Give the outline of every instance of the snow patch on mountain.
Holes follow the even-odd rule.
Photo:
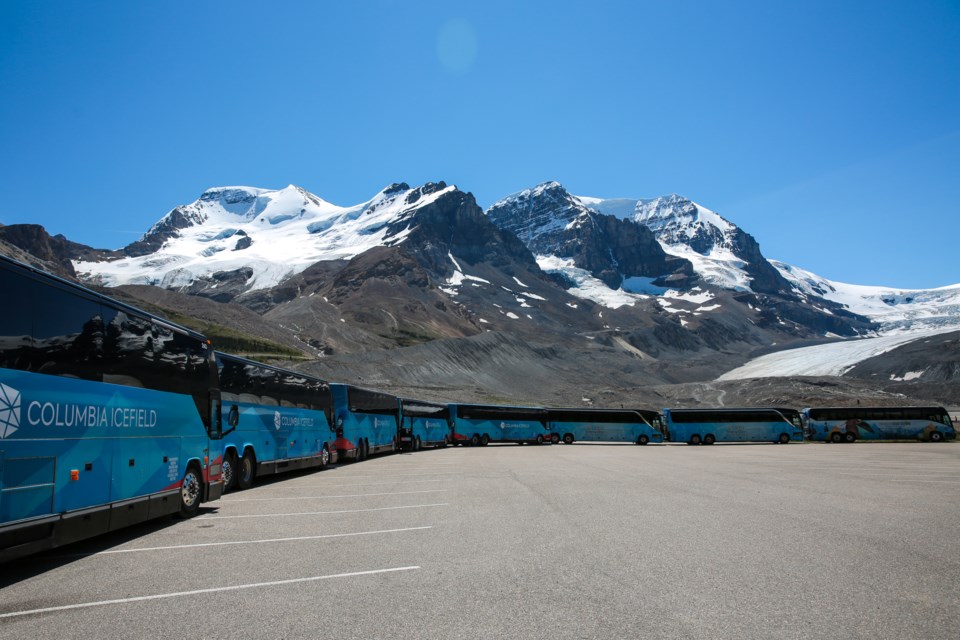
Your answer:
[[[572,285],[568,292],[572,295],[579,298],[592,301],[603,306],[614,309],[624,306],[634,306],[638,300],[650,297],[640,294],[628,293],[622,289],[616,290],[611,289],[600,280],[592,276],[589,271],[576,267],[572,258],[562,258],[551,255],[536,256],[537,263],[544,272],[562,275]]]
[[[75,262],[75,270],[85,278],[97,277],[103,285],[148,284],[172,288],[187,286],[198,278],[245,268],[253,270],[247,285],[249,289],[268,288],[320,261],[352,258],[376,246],[392,246],[402,242],[412,229],[401,225],[416,210],[433,202],[457,187],[450,186],[425,195],[404,185],[392,185],[367,202],[348,207],[334,205],[294,185],[283,189],[273,190],[248,187],[221,187],[208,190],[195,203],[175,208],[145,234],[146,239],[166,228],[175,217],[183,217],[190,225],[176,231],[156,252],[104,262]]]

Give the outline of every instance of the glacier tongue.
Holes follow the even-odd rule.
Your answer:
[[[798,293],[807,296],[818,296],[846,306],[850,311],[870,318],[881,325],[880,332],[887,335],[920,330],[946,331],[960,328],[960,284],[940,288],[911,290],[877,286],[854,285],[831,281],[806,270],[775,260],[769,260],[793,286]]]

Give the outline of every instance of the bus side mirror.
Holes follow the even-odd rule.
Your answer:
[[[239,422],[239,407],[235,404],[231,406],[231,407],[228,413],[227,422],[230,428],[223,432],[220,436],[223,437],[235,431]]]

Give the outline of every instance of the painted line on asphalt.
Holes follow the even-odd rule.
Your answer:
[[[419,566],[402,567],[310,577],[211,588],[134,597],[99,601],[11,612],[0,614],[0,619],[19,617],[30,615],[95,607],[191,596],[206,594],[295,584],[345,578],[418,570]]]
[[[432,489],[425,490],[398,492],[370,493],[366,494],[349,494],[322,496],[306,496],[261,498],[221,499],[217,502],[217,507],[227,504],[262,501],[267,502],[286,500],[300,500],[325,499],[368,497],[406,495],[446,492],[446,489]]]
[[[345,510],[283,513],[265,514],[257,514],[222,516],[200,516],[194,520],[225,519],[258,518],[269,518],[295,516],[357,513],[422,508],[448,506],[450,503],[433,503],[435,504],[413,505],[397,506],[377,508]]]
[[[415,484],[435,482],[444,482],[448,480],[443,478],[438,479],[406,481],[363,483],[349,483],[335,484],[323,483],[322,487],[352,487],[375,486],[406,484]],[[272,489],[279,489],[290,490],[317,489],[322,485],[316,484],[309,485],[279,486],[269,487]]]
[[[918,477],[929,478],[933,476],[941,476],[953,474],[957,474],[959,472],[939,472],[917,473],[890,473],[866,471],[839,471],[834,474],[837,475],[873,476],[888,477]],[[956,479],[960,480],[960,475]]]
[[[431,529],[432,525],[404,528],[359,532],[278,538],[255,540],[229,541],[150,547],[140,548],[118,549],[94,553],[89,555],[96,556],[157,551],[222,546],[259,544],[341,538],[405,532]]]
[[[372,475],[350,475],[338,476],[338,479],[361,478],[378,478],[401,477],[429,477],[436,476],[459,475],[459,472],[434,472],[436,473],[412,474],[393,474],[389,473]]]

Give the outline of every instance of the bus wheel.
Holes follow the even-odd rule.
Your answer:
[[[777,441],[781,444],[788,444],[790,441],[790,436],[786,433],[781,433]]]
[[[560,441],[560,435],[555,433],[551,435],[551,440],[552,444],[558,444]]]
[[[714,435],[712,434],[707,434],[703,439],[703,444],[706,445],[712,445],[715,443],[716,439]]]
[[[470,444],[473,446],[479,446],[481,442],[479,434],[473,434],[473,435],[470,440]]]
[[[855,442],[856,438],[855,434],[852,433],[852,432],[848,432],[843,435],[843,440],[847,443],[851,443]]]
[[[940,442],[944,440],[943,435],[938,431],[932,431],[929,437],[929,442]]]
[[[691,436],[688,444],[691,445],[700,445],[702,441],[700,436],[699,434],[695,434]]]
[[[642,446],[646,446],[649,442],[649,437],[646,435],[640,435],[637,440],[636,444]]]
[[[236,477],[236,482],[238,489],[243,490],[249,489],[253,484],[255,469],[255,456],[249,448],[244,454],[238,466]]]
[[[842,442],[843,438],[843,436],[838,432],[834,432],[830,437],[829,441],[834,443],[838,443]]]
[[[572,434],[568,433],[563,436],[563,442],[568,445],[573,443],[574,442],[574,438]]]
[[[485,433],[481,436],[480,441],[481,446],[486,446],[488,445],[490,440],[489,435]]]
[[[235,453],[231,450],[224,455],[221,469],[223,485],[223,493],[226,493],[233,489],[235,485],[237,464]]]
[[[536,438],[536,444],[540,445],[544,445],[545,440],[542,434],[538,434]]]
[[[185,472],[181,486],[179,515],[183,518],[189,518],[195,516],[199,509],[201,494],[201,473],[195,464],[191,464]]]
[[[330,456],[327,443],[325,441],[321,447],[320,456],[320,470],[324,470],[329,466]]]
[[[422,448],[422,443],[420,437],[418,436],[415,441],[415,451],[420,451]]]

